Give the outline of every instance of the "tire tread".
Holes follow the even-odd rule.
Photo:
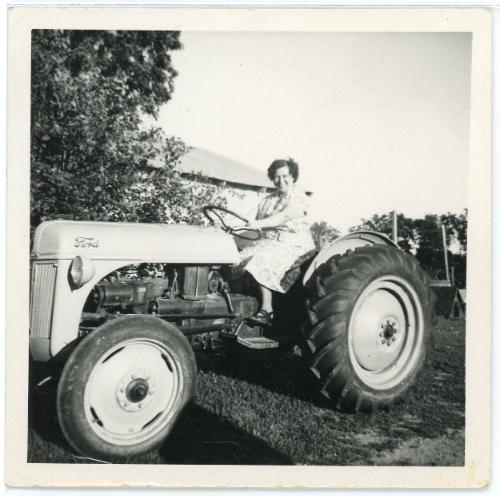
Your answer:
[[[333,401],[341,410],[375,412],[381,408],[386,408],[401,398],[415,379],[418,371],[408,380],[402,382],[395,392],[387,393],[372,390],[358,379],[348,359],[347,335],[350,310],[359,293],[368,282],[381,274],[396,270],[406,277],[411,277],[414,285],[418,286],[425,317],[424,341],[427,347],[430,339],[430,315],[435,297],[429,286],[429,277],[420,267],[416,259],[410,255],[394,247],[385,244],[360,247],[332,257],[329,261],[323,264],[311,278],[315,280],[314,285],[308,285],[309,291],[313,286],[322,288],[321,292],[312,292],[309,299],[310,313],[314,314],[313,326],[306,338],[307,343],[312,355],[311,368],[319,380],[321,393]]]

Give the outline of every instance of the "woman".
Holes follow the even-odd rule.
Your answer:
[[[285,160],[281,159],[273,162],[268,169],[268,176],[274,184],[276,188],[275,192],[265,197],[259,205],[255,220],[249,222],[248,228],[261,230],[262,239],[253,245],[241,251],[241,262],[239,267],[249,272],[260,286],[261,298],[261,309],[250,319],[253,323],[261,325],[270,325],[272,317],[272,291],[283,293],[287,291],[294,281],[284,278],[285,274],[296,261],[303,255],[314,248],[314,243],[310,233],[309,226],[306,222],[307,208],[307,194],[295,185],[299,174],[298,164],[292,159]]]

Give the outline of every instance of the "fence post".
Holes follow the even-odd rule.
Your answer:
[[[398,244],[397,243],[398,239],[398,234],[397,217],[397,213],[394,209],[393,213],[392,224],[392,236],[394,243]]]
[[[446,235],[446,228],[444,224],[444,223],[441,224],[442,232],[443,243],[444,255],[445,267],[446,279],[449,283],[450,281],[449,269],[448,260],[447,248]]]

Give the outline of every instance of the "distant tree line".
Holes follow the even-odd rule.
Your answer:
[[[448,213],[443,215],[426,215],[422,218],[411,218],[397,213],[398,238],[397,243],[401,249],[416,256],[423,268],[435,279],[445,279],[444,251],[442,233],[442,224],[446,229],[446,241],[449,265],[457,287],[466,288],[467,223],[467,210],[459,214]],[[393,214],[389,212],[381,215],[377,214],[368,219],[362,219],[361,223],[350,228],[350,232],[361,230],[369,230],[378,231],[392,238]],[[340,234],[338,230],[323,221],[314,223],[310,229],[318,247],[323,243],[337,238]]]

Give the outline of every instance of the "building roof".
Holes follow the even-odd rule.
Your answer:
[[[259,188],[272,188],[272,184],[267,176],[266,172],[258,170],[248,165],[217,153],[201,148],[193,147],[179,159],[178,168],[181,172],[188,173],[201,173],[206,176],[217,180]]]

